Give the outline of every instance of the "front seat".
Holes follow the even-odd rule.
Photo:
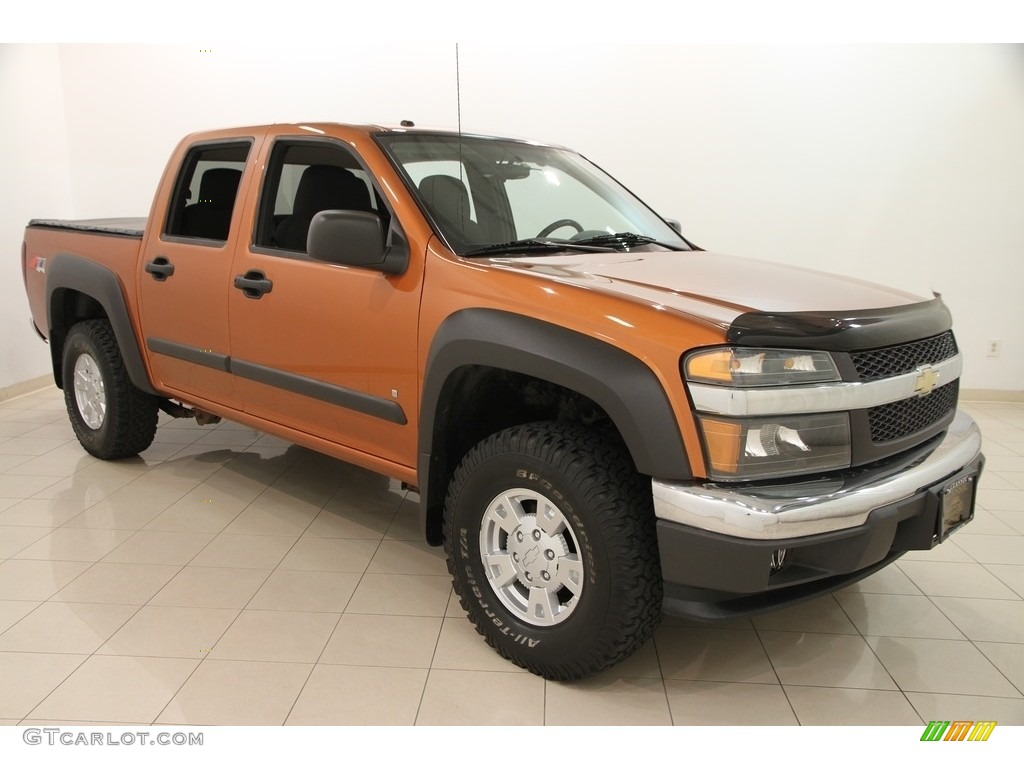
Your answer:
[[[373,211],[367,185],[348,170],[337,166],[313,165],[305,169],[298,183],[292,214],[284,218],[277,227],[273,239],[276,246],[288,250],[305,252],[309,227],[313,217],[322,210],[346,210]]]
[[[429,212],[441,227],[446,238],[453,246],[457,247],[470,243],[482,242],[480,225],[470,219],[470,202],[467,188],[460,179],[446,175],[433,175],[422,178],[418,186],[421,197]]]
[[[200,180],[199,201],[186,207],[182,213],[181,236],[198,237],[219,240],[226,240],[229,232],[230,222],[239,184],[242,174],[241,170],[229,168],[211,168],[204,172]]]

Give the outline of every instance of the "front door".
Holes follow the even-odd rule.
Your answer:
[[[397,224],[373,180],[352,151],[338,141],[281,138],[269,149],[263,188],[257,205],[254,244],[235,253],[230,309],[232,368],[247,411],[331,444],[318,447],[352,459],[374,458],[408,467],[414,466],[416,447],[416,340],[421,276],[413,269],[399,276],[312,260],[306,253],[306,237],[312,217],[321,210],[362,210],[380,214],[385,231]]]

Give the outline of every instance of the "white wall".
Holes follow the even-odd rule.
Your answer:
[[[30,218],[46,216],[69,217],[75,214],[71,199],[71,168],[69,163],[64,107],[57,46],[0,45],[0,151],[0,255],[0,389],[44,375],[50,372],[48,349],[31,329],[21,267],[21,246],[24,227]]]
[[[685,234],[707,249],[819,268],[900,287],[924,295],[938,290],[953,311],[957,336],[965,358],[964,387],[1015,390],[1024,388],[1024,147],[1024,46],[659,46],[610,48],[521,47],[500,52],[484,46],[461,46],[463,128],[504,131],[568,144],[587,155],[665,215],[681,219]],[[1001,357],[985,357],[987,339],[1002,340]]]
[[[761,46],[515,46],[497,42],[460,45],[462,128],[518,135],[567,144],[582,151],[665,214],[682,219],[686,233],[705,248],[827,269],[925,293],[940,290],[953,311],[966,362],[964,387],[1020,390],[1024,374],[1024,313],[1020,282],[1024,240],[1024,46],[765,47]],[[4,195],[17,197],[17,216],[7,204],[0,209],[0,232],[8,246],[3,275],[10,271],[25,220],[32,216],[145,215],[168,152],[183,133],[216,126],[315,119],[456,126],[457,116],[454,44],[330,49],[320,44],[307,49],[279,47],[116,46],[85,45],[1,50],[3,114],[33,116],[4,124],[3,158],[32,167],[21,175],[42,197],[0,183]],[[0,386],[47,372],[42,346],[27,328],[20,276],[2,285],[4,334],[13,354],[0,364]],[[45,170],[26,158],[32,148],[58,146]],[[1001,358],[984,357],[989,338],[1002,340]],[[52,133],[62,121],[66,113],[67,139]],[[52,118],[40,134],[38,114]]]
[[[185,134],[199,130],[241,125],[322,120],[395,124],[410,116],[421,122],[452,122],[456,113],[455,47],[403,45],[393,56],[379,56],[380,48],[311,44],[308,48],[228,45],[202,49],[197,46],[167,45],[61,45],[75,206],[81,216],[148,215],[151,198],[171,150]]]

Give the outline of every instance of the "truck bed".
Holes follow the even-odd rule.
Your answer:
[[[141,239],[143,235],[147,220],[145,217],[127,217],[122,218],[87,219],[79,220],[34,219],[29,222],[28,227],[64,230]]]
[[[136,306],[134,275],[143,243],[146,218],[111,218],[107,219],[70,220],[33,219],[29,222],[22,251],[22,271],[34,326],[45,339],[49,337],[49,324],[46,286],[56,258],[70,257],[104,266],[119,276],[120,288],[129,306]]]

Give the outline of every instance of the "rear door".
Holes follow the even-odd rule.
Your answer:
[[[182,151],[178,175],[160,210],[153,209],[150,232],[139,267],[139,297],[143,331],[155,385],[164,390],[242,410],[242,402],[230,371],[229,299],[233,252],[246,182],[252,170],[248,160],[254,153],[254,138],[232,138],[196,144]]]

